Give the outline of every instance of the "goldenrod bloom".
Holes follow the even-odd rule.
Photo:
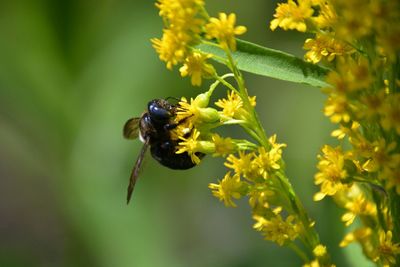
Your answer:
[[[385,181],[385,188],[388,190],[394,188],[396,192],[400,195],[400,154],[393,154],[395,155],[391,155],[390,162],[387,163],[380,174],[379,173],[379,178],[384,181]]]
[[[187,152],[191,158],[191,159],[195,164],[199,164],[200,162],[199,152],[209,154],[214,152],[215,151],[215,147],[213,143],[208,141],[204,141],[200,139],[199,140],[200,134],[200,132],[195,128],[194,128],[191,135],[187,138],[183,137],[179,137],[180,141],[178,146],[178,150],[174,153],[178,154],[182,153]]]
[[[202,78],[211,78],[215,75],[215,71],[214,67],[206,62],[206,60],[212,57],[210,54],[204,54],[196,52],[187,56],[184,62],[184,65],[179,69],[182,77],[189,75],[191,76],[191,84],[197,86],[201,86],[202,82]]]
[[[342,217],[342,221],[346,223],[344,224],[347,226],[351,225],[356,217],[357,216],[369,216],[373,217],[377,215],[376,205],[372,202],[367,200],[362,194],[363,193],[359,193],[359,194],[356,198],[351,201],[349,201],[345,204],[345,208],[349,210],[349,211],[345,213]]]
[[[204,0],[160,0],[155,4],[160,10],[159,15],[163,17],[164,25],[163,35],[161,39],[155,38],[151,40],[156,51],[159,55],[160,60],[166,62],[168,69],[172,69],[173,66],[184,61],[186,57],[190,47],[199,42],[201,30],[205,20],[199,16],[200,11],[204,5]]]
[[[346,235],[339,245],[341,247],[345,247],[351,243],[355,241],[357,241],[361,243],[362,244],[370,244],[371,247],[372,247],[372,243],[371,245],[370,242],[370,237],[372,234],[373,233],[371,228],[365,227],[364,227],[356,230],[347,234]]]
[[[382,116],[381,123],[385,130],[387,130],[394,129],[399,136],[400,134],[400,93],[396,93],[396,94],[388,96],[387,101],[386,100],[381,108],[380,113]]]
[[[281,159],[281,150],[280,148],[276,149],[271,149],[268,151],[263,147],[259,147],[258,152],[254,160],[254,163],[257,167],[257,172],[260,176],[264,178],[264,179],[269,178],[272,173],[277,170],[281,167],[279,163]]]
[[[395,149],[397,145],[396,142],[391,142],[390,144],[386,144],[386,140],[384,138],[380,138],[380,139],[372,143],[371,158],[363,164],[363,169],[369,172],[375,172],[379,170],[384,168],[391,167],[396,164],[391,163],[391,155],[390,155]]]
[[[392,233],[391,231],[383,232],[385,231],[380,231],[379,236],[379,244],[378,248],[376,252],[377,253],[376,260],[378,260],[378,259],[384,264],[388,266],[390,265],[394,265],[396,262],[396,258],[399,253],[400,255],[400,245],[399,243],[393,244],[392,241]]]
[[[228,156],[225,163],[224,164],[225,166],[234,170],[236,174],[243,175],[245,178],[250,179],[257,178],[254,176],[257,176],[256,171],[255,164],[254,166],[253,160],[255,155],[252,151],[252,153],[247,153],[243,151],[239,151],[238,156],[238,157],[232,154]]]
[[[322,149],[324,156],[318,155],[319,162],[317,166],[319,171],[315,176],[315,185],[321,185],[320,191],[314,196],[314,200],[318,201],[322,199],[327,195],[331,196],[336,194],[338,190],[345,188],[345,185],[341,182],[348,176],[347,172],[344,168],[344,163],[345,157],[340,147],[335,148],[325,145]]]
[[[330,117],[331,122],[336,123],[344,122],[345,123],[349,122],[351,117],[350,110],[351,112],[351,106],[349,102],[345,96],[343,95],[339,95],[335,94],[330,96],[327,100],[325,104],[324,113],[326,116]]]
[[[238,174],[234,174],[233,177],[229,171],[224,177],[219,183],[220,184],[215,184],[213,183],[209,184],[209,187],[212,191],[213,195],[219,199],[221,201],[223,201],[226,206],[235,207],[237,205],[233,202],[232,198],[239,199],[242,195],[243,190],[247,186],[240,180],[240,176]]]
[[[215,154],[214,152],[213,156],[220,156],[224,157],[228,154],[236,152],[236,151],[238,147],[234,141],[230,138],[223,138],[217,134],[213,134],[212,137],[212,141],[214,142],[215,146]]]
[[[285,221],[280,214],[280,210],[276,210],[275,215],[268,219],[262,216],[254,215],[253,217],[256,221],[253,228],[262,233],[266,240],[269,240],[274,242],[281,246],[285,245],[285,244],[296,239],[298,235],[298,227],[295,221],[295,216],[289,215]]]
[[[371,9],[372,7],[369,3],[373,1],[366,2],[363,0],[353,0],[349,1],[339,0],[334,1],[336,10],[339,17],[335,26],[335,31],[339,37],[343,40],[351,40],[365,37],[372,33],[374,20],[374,15]],[[356,10],[358,12],[353,12]]]
[[[236,51],[236,44],[235,35],[243,35],[246,31],[246,27],[242,26],[235,26],[236,20],[236,14],[232,13],[228,15],[225,13],[219,13],[219,18],[210,18],[209,23],[205,27],[206,32],[206,36],[209,40],[215,38],[223,49],[229,49],[232,51]]]
[[[167,63],[167,68],[170,69],[175,65],[183,61],[187,52],[187,48],[186,44],[190,41],[190,37],[185,34],[178,35],[170,29],[166,29],[163,31],[163,35],[161,39],[155,38],[151,40],[156,51],[159,55],[159,59]]]
[[[337,21],[337,15],[335,10],[331,3],[329,1],[321,0],[316,0],[318,1],[313,1],[313,7],[314,5],[319,7],[319,12],[318,16],[314,17],[312,17],[312,20],[315,25],[318,29],[325,29],[334,26]]]
[[[250,206],[254,209],[256,209],[260,207],[263,208],[269,208],[268,198],[269,199],[273,197],[276,193],[269,189],[267,185],[263,184],[255,184],[250,188],[248,193]]]
[[[215,123],[220,121],[220,116],[217,110],[213,108],[207,107],[211,93],[207,92],[199,95],[195,98],[190,98],[190,104],[186,98],[182,97],[176,112],[176,116],[175,121],[179,123],[180,122],[186,120],[190,120],[194,126],[199,125],[203,123]]]
[[[320,244],[316,246],[313,251],[314,256],[318,258],[324,257],[327,253],[327,251],[326,246],[324,246]]]
[[[224,120],[232,118],[233,119],[243,120],[245,121],[249,120],[249,115],[250,117],[249,111],[244,108],[243,100],[241,98],[236,92],[232,91],[228,91],[227,96],[228,97],[224,99],[220,99],[214,104],[217,106],[221,108],[222,108],[221,114],[228,118],[225,118]],[[256,106],[256,97],[254,96],[248,98],[251,106],[253,107]]]
[[[333,61],[336,56],[342,56],[348,54],[354,53],[354,49],[348,45],[333,38],[327,35],[317,34],[315,38],[310,38],[306,40],[303,47],[305,50],[309,50],[304,56],[307,61],[314,63],[318,63],[321,59],[325,58],[329,61]]]
[[[243,102],[238,94],[233,91],[228,91],[228,94],[227,99],[220,99],[214,104],[217,106],[223,109],[222,112],[225,116],[232,118],[238,118],[237,114],[241,111],[243,106]]]
[[[314,12],[311,6],[311,0],[297,0],[298,4],[292,0],[288,0],[288,3],[278,3],[278,7],[276,8],[276,12],[274,15],[275,19],[271,20],[270,26],[271,30],[275,30],[278,26],[285,30],[291,30],[296,29],[297,31],[304,32],[307,30],[306,19],[310,19]]]

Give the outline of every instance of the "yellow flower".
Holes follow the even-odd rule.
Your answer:
[[[167,63],[167,68],[170,69],[175,65],[183,61],[187,52],[187,48],[186,44],[192,39],[188,35],[184,34],[177,35],[176,33],[170,29],[164,29],[163,34],[161,40],[156,38],[151,39],[154,48],[159,55],[159,59]]]
[[[355,133],[353,133],[350,137],[349,135],[349,140],[353,147],[353,152],[354,156],[359,156],[365,158],[369,158],[372,156],[374,149],[374,145],[369,141],[359,132]]]
[[[179,141],[178,150],[174,153],[179,154],[186,152],[189,154],[193,163],[198,164],[200,163],[200,156],[199,152],[208,154],[209,153],[214,153],[215,151],[215,146],[212,142],[199,140],[200,132],[195,128],[194,128],[191,135],[187,138],[183,137],[178,137],[183,141]]]
[[[347,127],[342,125],[339,125],[339,129],[332,131],[331,136],[338,138],[340,140],[344,138],[347,134],[350,137],[356,133],[360,126],[359,122],[353,121],[350,128]]]
[[[182,77],[189,75],[191,76],[191,84],[197,86],[201,86],[202,78],[212,78],[215,73],[214,67],[210,64],[206,63],[207,59],[213,57],[209,54],[203,54],[196,52],[186,57],[184,65],[180,68],[180,72]]]
[[[274,242],[281,246],[285,245],[285,244],[296,239],[298,235],[298,227],[295,222],[295,217],[292,215],[290,215],[284,220],[281,215],[278,213],[268,219],[262,216],[254,215],[253,217],[256,221],[253,228],[262,233],[266,240],[269,240]]]
[[[249,101],[251,106],[254,107],[256,106],[256,96],[252,96],[254,97],[249,97]]]
[[[221,113],[229,119],[231,118],[235,119],[244,120],[248,120],[249,118],[249,111],[245,109],[243,105],[243,101],[239,95],[236,92],[232,91],[228,91],[227,95],[227,99],[219,99],[216,103],[215,101],[215,105],[223,109]],[[252,107],[256,106],[256,98],[255,96],[253,97],[249,97],[249,102]]]
[[[220,99],[214,104],[217,106],[223,109],[222,112],[225,116],[232,118],[237,118],[238,116],[237,115],[243,106],[243,103],[239,95],[237,94],[233,91],[228,91],[227,99]]]
[[[345,247],[349,245],[351,243],[356,241],[361,245],[363,252],[368,258],[372,260],[376,259],[376,249],[375,251],[376,246],[373,241],[374,237],[374,233],[371,228],[367,227],[361,227],[352,232],[348,233],[340,243],[339,246],[341,247]]]
[[[397,145],[396,142],[391,142],[390,144],[386,144],[386,140],[384,138],[380,138],[379,140],[373,142],[372,144],[371,157],[368,161],[363,164],[363,169],[369,172],[375,172],[381,169],[381,168],[385,168],[392,167],[396,165],[396,162],[392,162],[391,152],[395,150]]]
[[[185,58],[189,50],[188,48],[199,42],[200,38],[201,29],[205,22],[203,18],[199,17],[200,10],[204,7],[204,0],[160,0],[155,4],[160,10],[159,14],[163,19],[165,27],[161,40],[156,38],[152,39],[153,46],[159,55],[160,60],[166,62],[168,69],[172,69],[173,66],[183,61]]]
[[[319,258],[324,257],[327,253],[327,251],[326,246],[324,246],[320,244],[318,245],[313,249],[313,253],[315,257]]]
[[[303,265],[302,267],[321,267],[321,265],[320,265],[318,260],[316,260],[318,259],[314,260],[308,263]]]
[[[281,143],[283,144],[276,143],[276,141],[277,135],[275,134],[271,136],[268,140],[268,141],[271,146],[271,150],[275,150],[274,151],[273,153],[277,153],[281,155],[282,153],[282,148],[286,147],[288,145]]]
[[[372,229],[367,227],[363,227],[356,230],[347,234],[346,235],[339,245],[341,247],[345,247],[349,245],[351,243],[355,241],[357,241],[361,243],[361,244],[365,244],[370,243],[370,239],[369,239],[372,234]]]
[[[228,137],[229,138],[223,138],[217,134],[213,134],[212,137],[212,141],[214,142],[215,146],[215,154],[214,152],[213,156],[220,156],[224,157],[228,154],[233,153],[237,150],[238,147],[232,139]]]
[[[231,198],[238,199],[242,196],[243,188],[244,187],[246,186],[245,183],[240,180],[240,175],[236,174],[232,176],[230,172],[228,172],[224,177],[222,181],[220,181],[218,185],[213,183],[209,184],[209,187],[212,191],[213,195],[219,199],[221,201],[223,201],[226,206],[235,207],[236,207],[236,205]]]
[[[334,94],[336,95],[331,95],[327,100],[325,104],[324,112],[325,116],[331,117],[330,118],[331,122],[336,123],[345,122],[345,123],[349,122],[351,117],[350,114],[350,105],[347,99],[344,95],[338,95]]]
[[[313,21],[317,28],[322,29],[328,28],[334,26],[337,21],[337,15],[335,10],[331,4],[327,1],[316,1],[319,3],[313,3],[313,5],[317,5],[320,9],[318,16],[314,17],[312,17]]]
[[[399,136],[400,134],[400,93],[395,93],[397,94],[391,95],[389,96],[382,107],[380,111],[380,113],[382,116],[381,123],[382,127],[386,130],[394,129]]]
[[[379,174],[379,178],[384,181],[385,181],[385,188],[388,190],[394,188],[399,196],[400,194],[400,154],[395,154],[391,155],[389,163],[385,164],[383,169],[381,173]]]
[[[384,90],[380,90],[380,91],[374,94],[370,94],[362,96],[361,97],[360,99],[361,103],[366,107],[360,111],[363,113],[359,115],[361,118],[366,117],[367,119],[371,119],[371,120],[377,117],[383,106],[385,98],[385,92]]]
[[[255,209],[259,207],[265,208],[269,208],[269,206],[268,199],[274,196],[275,194],[276,193],[271,190],[269,190],[267,185],[263,184],[256,184],[250,188],[248,193],[249,199],[249,203],[252,208]]]
[[[176,121],[177,125],[175,128],[170,131],[172,140],[178,140],[180,136],[181,137],[184,137],[189,135],[194,127],[192,121],[189,119],[184,119],[180,121]]]
[[[213,108],[207,107],[211,93],[212,92],[207,92],[197,96],[196,98],[190,98],[190,104],[186,98],[182,97],[177,109],[176,112],[175,122],[179,123],[186,120],[190,120],[194,126],[204,123],[215,123],[220,121],[220,116],[217,110]]]
[[[206,34],[206,38],[211,39],[216,38],[223,49],[229,49],[232,51],[236,51],[236,44],[235,35],[240,35],[246,32],[246,27],[242,26],[235,26],[236,20],[236,14],[232,13],[228,15],[225,13],[219,13],[219,19],[215,18],[210,18],[209,23],[205,27]]]
[[[272,148],[268,151],[263,147],[259,147],[258,151],[258,155],[256,156],[254,160],[254,164],[258,167],[257,170],[258,174],[265,179],[269,178],[272,172],[281,168],[280,163],[282,152],[280,147]],[[284,144],[281,145],[284,146]]]
[[[345,208],[349,210],[349,212],[347,212],[341,217],[342,221],[346,223],[344,224],[347,226],[351,225],[356,217],[357,216],[376,216],[377,210],[376,211],[376,206],[373,202],[369,201],[360,193],[356,198],[350,201],[349,201],[345,204]]]
[[[196,17],[201,9],[204,7],[204,0],[158,0],[155,6],[160,10],[159,15],[163,18],[167,25],[167,27],[175,28],[179,28],[187,32],[191,32],[196,33],[200,32],[200,28],[202,23],[202,20]]]
[[[303,47],[305,50],[309,50],[304,56],[306,60],[315,64],[322,60],[321,59],[325,58],[329,61],[334,60],[336,56],[342,56],[348,54],[354,53],[354,49],[348,45],[333,38],[327,35],[317,34],[314,39],[310,38],[306,40]]]
[[[377,253],[376,260],[380,260],[384,265],[394,265],[396,262],[396,257],[400,252],[400,245],[399,243],[393,244],[392,241],[392,233],[391,231],[383,232],[385,231],[380,231],[379,236],[379,245],[376,252]]]
[[[337,71],[333,71],[329,72],[327,76],[326,81],[333,86],[333,89],[326,88],[325,91],[329,93],[335,93],[331,95],[333,95],[336,97],[354,99],[354,93],[361,90],[366,90],[370,88],[374,81],[373,78],[368,61],[363,58],[357,61],[350,59],[339,58],[341,59],[338,63]],[[344,53],[353,53],[355,50],[350,50]]]
[[[225,166],[234,170],[236,174],[242,175],[246,178],[249,179],[256,178],[257,175],[255,171],[253,161],[254,157],[254,153],[247,153],[247,154],[243,151],[239,151],[238,156],[240,157],[236,157],[236,156],[232,154],[228,156],[225,163],[224,164]]]
[[[322,199],[327,195],[331,196],[336,194],[341,189],[345,188],[345,185],[341,182],[348,176],[347,172],[344,168],[344,163],[345,157],[340,147],[334,148],[326,145],[322,148],[323,156],[319,155],[318,156],[319,161],[317,167],[319,171],[315,176],[315,185],[321,185],[320,191],[314,196],[314,200],[318,201]]]
[[[335,1],[335,7],[339,17],[335,26],[336,32],[341,39],[346,40],[358,39],[366,36],[370,34],[373,27],[374,15],[371,9],[371,5],[363,0],[359,0],[345,1],[341,0],[339,1]],[[358,12],[353,12],[356,10]]]
[[[182,139],[184,141],[179,142],[178,150],[175,152],[178,154],[186,152],[189,154],[192,160],[195,164],[199,164],[200,163],[200,159],[196,154],[197,150],[197,140],[200,135],[200,132],[195,129],[194,128],[192,135],[188,138],[180,137],[181,141]]]
[[[310,19],[314,12],[311,6],[311,2],[308,0],[298,0],[298,4],[292,0],[288,0],[288,3],[279,3],[274,16],[276,18],[271,21],[270,26],[271,30],[275,30],[278,26],[285,30],[291,30],[296,29],[297,31],[304,32],[307,30],[306,19]]]

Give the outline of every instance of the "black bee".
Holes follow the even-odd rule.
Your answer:
[[[135,184],[137,180],[144,156],[149,147],[153,158],[157,160],[161,164],[172,169],[178,169],[182,170],[191,168],[195,166],[187,152],[176,154],[176,148],[178,144],[178,140],[171,139],[171,131],[180,124],[173,121],[178,106],[170,103],[164,99],[154,99],[148,103],[147,110],[138,118],[131,118],[124,124],[123,133],[124,137],[128,139],[136,139],[138,136],[144,144],[133,168],[129,181],[127,197],[127,204],[130,201]],[[204,157],[203,153],[197,153],[198,157]]]

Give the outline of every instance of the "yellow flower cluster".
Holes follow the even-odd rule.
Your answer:
[[[254,229],[262,233],[265,239],[272,241],[281,246],[290,244],[300,235],[304,234],[297,214],[287,214],[293,207],[285,201],[285,188],[282,187],[281,175],[282,171],[282,148],[287,145],[276,143],[276,134],[269,138],[269,148],[262,147],[250,152],[240,151],[236,154],[231,154],[226,157],[225,166],[231,169],[225,176],[224,179],[217,184],[212,183],[208,186],[212,191],[214,196],[218,197],[226,206],[237,207],[232,199],[238,199],[245,196],[249,196],[249,203],[252,209],[253,217],[255,220]],[[281,212],[285,210],[285,217]],[[233,177],[231,174],[232,170],[234,173]],[[279,206],[280,204],[285,206]]]
[[[216,133],[212,132],[212,129],[227,124],[237,124],[245,121],[238,120],[233,116],[228,118],[224,113],[224,110],[217,110],[216,108],[208,106],[214,88],[211,89],[205,93],[200,94],[196,97],[189,100],[182,98],[177,108],[175,120],[177,127],[172,130],[172,138],[179,141],[178,149],[176,153],[182,153],[186,152],[190,155],[193,162],[197,164],[200,162],[199,153],[211,154],[214,156],[223,156],[241,151],[255,149],[256,145],[248,141],[222,137]],[[223,102],[225,106],[232,106],[237,99],[221,99],[216,102],[216,106]],[[236,112],[243,119],[249,118],[249,113],[243,108],[238,108],[243,112]],[[223,180],[228,182],[228,178]]]
[[[268,220],[265,216],[253,215],[256,222],[253,227],[258,231],[262,233],[266,240],[269,240],[274,242],[281,246],[285,245],[289,242],[294,240],[298,237],[299,233],[298,227],[300,226],[295,223],[295,218],[293,215],[289,215],[286,219],[283,219],[280,213],[283,210],[279,207],[272,211],[273,215]]]
[[[400,1],[372,0],[289,0],[284,4],[279,4],[276,10],[275,18],[271,21],[271,28],[295,29],[299,31],[312,33],[316,36],[306,40],[304,46],[306,50],[305,59],[313,63],[324,62],[331,70],[326,79],[330,86],[322,89],[328,96],[323,113],[340,128],[331,133],[342,141],[347,140],[351,148],[324,146],[317,166],[318,172],[315,176],[315,184],[320,185],[320,191],[313,197],[317,201],[331,195],[338,205],[347,210],[342,217],[342,221],[348,226],[358,219],[363,225],[346,235],[340,246],[344,246],[353,241],[359,242],[368,258],[385,266],[394,266],[400,254],[400,236],[393,236],[392,232],[400,233],[400,226],[393,217],[400,213],[400,204],[398,200],[400,195],[400,75]]]
[[[156,51],[159,55],[160,60],[166,62],[167,69],[171,69],[178,64],[183,64],[180,71],[182,77],[191,76],[191,84],[197,86],[201,86],[202,82],[202,78],[211,79],[217,74],[212,64],[208,64],[206,60],[213,56],[203,52],[195,47],[208,39],[214,39],[221,48],[233,51],[236,49],[236,44],[235,35],[242,35],[247,29],[243,26],[235,26],[236,20],[236,15],[232,13],[228,15],[224,13],[220,13],[218,18],[209,18],[204,7],[205,5],[204,0],[158,0],[156,7],[160,10],[159,14],[163,19],[164,24],[163,35],[161,39],[155,38],[151,40]]]
[[[256,132],[254,110],[256,104],[255,97],[251,97],[236,90],[228,91],[226,98],[220,99],[215,102],[215,108],[209,106],[211,96],[215,87],[211,86],[209,90],[189,100],[182,98],[177,107],[175,120],[177,127],[172,130],[174,138],[178,139],[177,153],[188,153],[194,163],[198,164],[201,160],[201,155],[206,154],[225,158],[225,166],[229,169],[223,178],[216,183],[209,184],[212,194],[228,207],[237,207],[235,200],[247,196],[252,210],[252,215],[256,222],[253,228],[262,233],[266,240],[270,240],[281,246],[294,246],[294,240],[300,239],[308,246],[314,246],[317,240],[307,237],[310,233],[306,230],[312,227],[305,214],[299,214],[299,208],[297,202],[287,201],[294,198],[291,194],[292,190],[284,175],[282,156],[282,149],[287,145],[278,143],[276,135],[271,136],[264,144]],[[213,131],[218,126],[236,124],[241,126],[248,132],[253,134],[260,143],[255,144],[245,140],[234,139],[229,137],[224,138]]]
[[[227,206],[236,207],[235,200],[247,196],[255,223],[253,227],[265,237],[281,246],[289,246],[307,262],[303,248],[310,252],[314,249],[315,263],[321,266],[331,266],[326,248],[321,245],[313,223],[308,217],[286,176],[282,156],[282,149],[287,145],[277,143],[275,134],[268,139],[255,111],[256,98],[249,96],[242,76],[231,53],[237,49],[236,36],[244,34],[247,29],[243,26],[236,26],[236,14],[219,13],[218,17],[210,18],[205,9],[203,0],[158,0],[156,5],[164,22],[163,37],[152,39],[153,46],[168,69],[181,64],[179,70],[182,77],[190,76],[192,85],[201,86],[203,79],[215,79],[209,90],[190,99],[182,98],[176,106],[170,132],[178,154],[184,153],[190,156],[193,163],[199,164],[205,154],[225,158],[225,166],[229,169],[223,179],[209,185],[213,195]],[[316,27],[327,29],[336,21],[336,14],[327,1],[307,0],[299,1],[289,0],[288,4],[280,4],[270,28],[296,29],[303,32]],[[321,35],[318,40],[306,42],[310,49],[309,57],[315,63],[325,58],[333,62],[339,56],[353,54],[354,48],[335,39]],[[217,46],[224,51],[225,57],[218,56],[218,60],[223,61],[231,72],[220,77],[213,66],[206,61],[217,56],[205,53],[200,48],[206,46]],[[215,129],[224,125],[234,125],[242,127],[253,141],[223,137],[216,133]],[[220,83],[229,89],[227,96],[215,102],[215,108],[209,105],[212,92]],[[345,174],[342,157],[334,158],[326,158],[333,170],[340,167]],[[321,166],[322,180],[330,175]],[[235,86],[227,81],[228,76],[235,79]],[[316,48],[317,43],[322,43]]]

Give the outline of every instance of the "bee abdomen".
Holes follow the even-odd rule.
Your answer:
[[[166,141],[154,144],[150,147],[151,153],[154,159],[158,161],[161,164],[169,168],[174,169],[180,169],[182,170],[189,169],[195,166],[196,164],[192,162],[191,158],[187,152],[179,154],[175,154],[176,147],[174,141]],[[205,155],[200,155],[198,156],[202,157]]]

